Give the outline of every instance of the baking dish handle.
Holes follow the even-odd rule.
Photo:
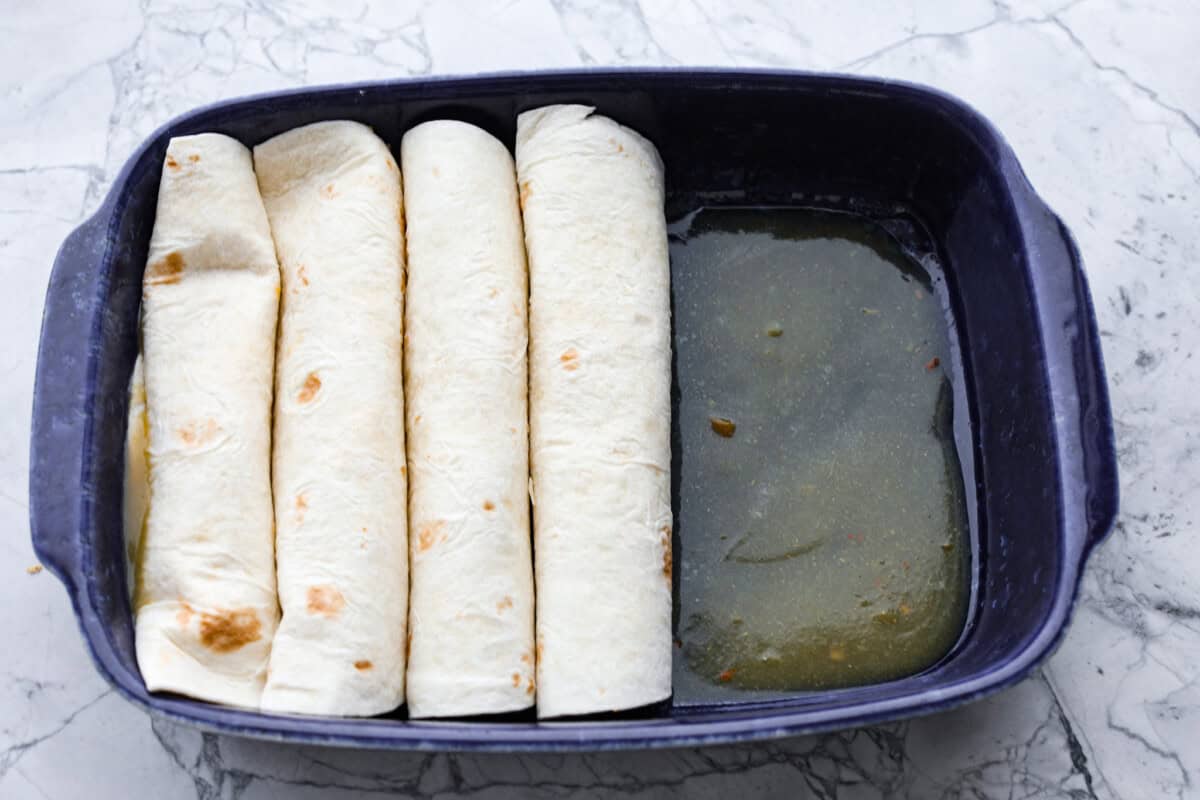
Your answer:
[[[104,278],[101,273],[109,216],[107,206],[68,235],[56,257],[47,288],[34,386],[30,454],[30,525],[34,550],[40,562],[64,582],[74,602],[85,583],[82,571],[84,507],[89,504],[83,470],[92,388],[89,375],[94,357],[90,347],[96,303]]]
[[[1081,504],[1086,527],[1079,555],[1080,563],[1111,532],[1118,511],[1119,487],[1113,428],[1107,383],[1092,300],[1079,251],[1073,236],[1058,216],[1042,204],[1049,222],[1043,229],[1049,234],[1043,241],[1042,254],[1048,261],[1052,273],[1069,276],[1069,290],[1050,293],[1050,297],[1066,295],[1062,307],[1047,310],[1052,316],[1051,324],[1046,326],[1048,335],[1059,339],[1057,351],[1066,354],[1077,404],[1072,412],[1059,420],[1063,434],[1059,441],[1075,453],[1064,454],[1066,463],[1081,473],[1082,481],[1071,481],[1069,485],[1081,486],[1076,495],[1066,501]],[[1065,410],[1067,406],[1056,397],[1056,407]]]

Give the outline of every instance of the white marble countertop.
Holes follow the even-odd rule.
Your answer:
[[[390,793],[450,797],[635,796],[791,796],[799,788],[819,797],[1200,797],[1200,554],[1194,541],[1200,512],[1200,359],[1195,358],[1200,307],[1200,68],[1200,5],[1193,0],[917,0],[910,9],[886,0],[850,4],[775,0],[531,0],[409,3],[122,0],[6,3],[0,27],[0,432],[0,630],[7,645],[0,663],[0,794],[4,798],[153,797],[245,798],[364,797]],[[962,96],[991,118],[1010,139],[1033,183],[1077,235],[1091,280],[1112,393],[1122,479],[1122,514],[1113,537],[1091,557],[1076,617],[1061,648],[1038,673],[1014,689],[950,713],[873,728],[762,744],[701,750],[536,757],[383,754],[289,747],[209,735],[149,719],[101,681],[85,654],[65,591],[49,573],[32,574],[26,498],[30,399],[43,296],[53,255],[64,236],[96,207],[130,150],[157,125],[192,106],[246,93],[322,82],[581,64],[676,64],[792,67],[891,76],[932,84]]]

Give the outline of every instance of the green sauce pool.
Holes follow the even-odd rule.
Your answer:
[[[919,672],[946,655],[963,630],[968,608],[971,556],[962,473],[955,444],[947,319],[928,273],[872,222],[863,218],[792,209],[705,209],[673,225],[671,258],[677,393],[678,595],[674,675],[676,704],[706,703],[883,682]]]

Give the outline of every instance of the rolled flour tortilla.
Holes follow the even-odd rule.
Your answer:
[[[663,700],[671,694],[670,342],[668,249],[665,225],[663,165],[653,145],[636,133],[579,105],[545,107],[521,114],[517,126],[516,160],[530,273],[530,408],[537,606],[537,707],[540,718],[625,709]]]
[[[312,124],[277,136],[254,148],[255,166],[280,260],[283,286],[276,376],[274,474],[277,567],[282,618],[273,648],[263,710],[334,715],[372,715],[392,710],[403,702],[408,584],[405,468],[401,361],[403,256],[400,175],[387,146],[366,126],[345,120]]]
[[[203,134],[172,139],[167,148],[143,289],[144,400],[148,422],[149,506],[134,568],[136,653],[148,690],[168,690],[211,701],[253,707],[259,704],[278,615],[275,587],[270,469],[272,387],[280,271],[247,148],[223,135]]]
[[[407,304],[405,326],[405,384],[408,455],[411,576],[410,643],[406,690],[410,717],[428,717],[506,712],[533,706],[535,690],[533,624],[534,615],[528,496],[526,265],[513,161],[504,145],[479,128],[452,120],[422,123],[404,136],[401,147],[408,261]]]

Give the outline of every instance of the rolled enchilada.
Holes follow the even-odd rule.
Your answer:
[[[129,465],[128,524],[143,527],[133,557],[136,653],[147,689],[172,691],[211,701],[255,708],[264,686],[271,641],[277,623],[270,474],[272,385],[280,272],[247,148],[233,139],[214,133],[172,139],[168,145],[143,285],[143,372],[135,377],[129,446],[134,457]],[[145,484],[136,457],[142,433],[149,462]],[[150,500],[142,525],[141,490],[146,485]],[[139,432],[138,401],[144,401],[146,429]],[[138,389],[144,376],[144,400]]]
[[[423,717],[496,713],[532,707],[535,694],[532,573],[529,524],[526,342],[527,275],[513,160],[504,145],[478,127],[455,121],[434,121],[409,130],[402,141],[408,272],[405,336],[405,382],[410,499],[411,611],[407,695],[410,717]]]
[[[283,273],[275,401],[274,489],[279,599],[283,617],[272,649],[269,678],[262,699],[263,710],[352,716],[384,713],[403,703],[408,585],[405,460],[401,366],[403,247],[400,173],[385,144],[366,126],[345,120],[312,124],[277,136],[255,147],[254,161]]]
[[[653,145],[636,133],[579,105],[543,107],[520,115],[517,128],[516,160],[530,275],[530,450],[534,512],[538,715],[548,717],[627,709],[662,700],[671,694],[670,348],[669,278],[662,163]]]

